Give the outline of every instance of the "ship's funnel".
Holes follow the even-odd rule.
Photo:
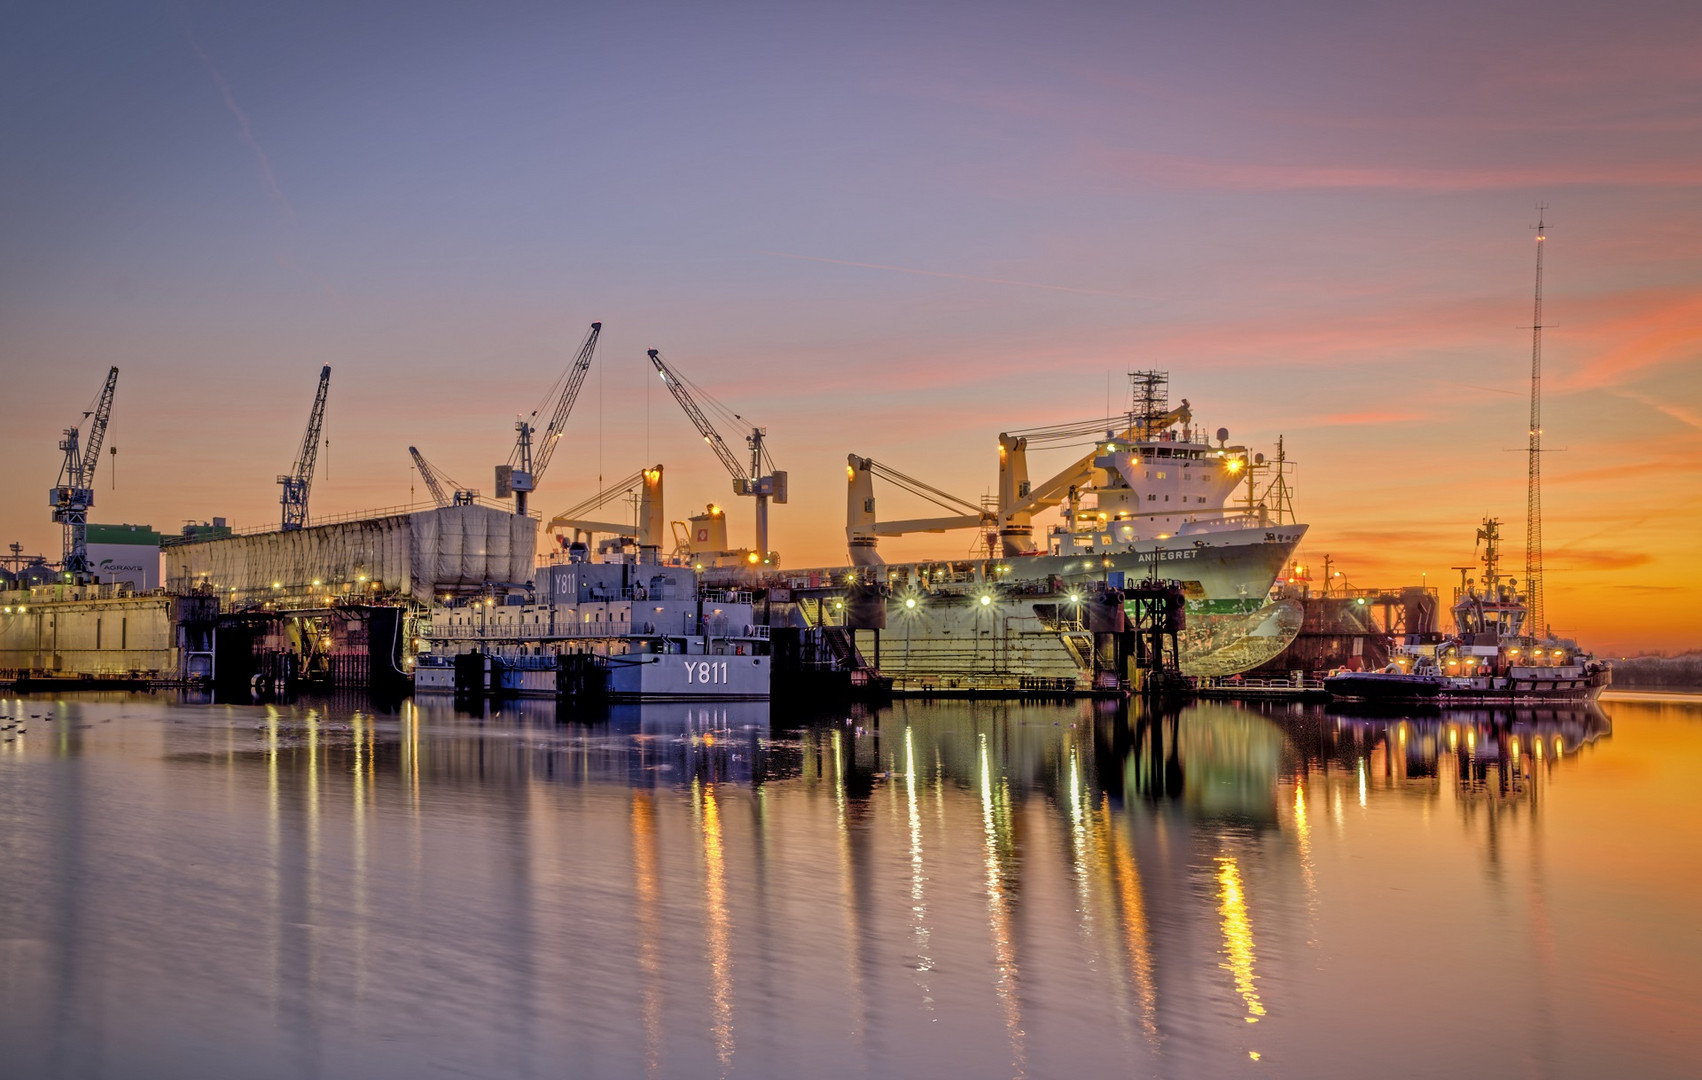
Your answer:
[[[723,509],[711,503],[703,513],[689,517],[690,538],[689,551],[694,556],[722,554],[729,550],[726,517]]]

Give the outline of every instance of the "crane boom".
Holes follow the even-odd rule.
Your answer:
[[[308,499],[319,447],[331,370],[328,364],[322,368],[314,401],[305,432],[291,471],[288,475],[279,476],[277,481],[283,488],[281,495],[282,519],[281,528],[286,531],[303,528],[308,523]]]
[[[555,447],[589,370],[600,334],[601,322],[594,322],[570,369],[567,383],[558,400],[553,414],[534,453],[532,480],[534,485],[541,480],[553,455]]]
[[[535,446],[534,437],[537,433],[534,423],[540,410],[534,410],[529,418],[518,420],[515,426],[517,433],[515,448],[507,465],[497,467],[496,497],[506,499],[511,492],[516,499],[515,512],[520,515],[528,514],[528,497],[547,468],[567,418],[572,409],[590,366],[601,329],[601,322],[593,322],[589,332],[566,376],[566,381],[541,440]]]
[[[110,369],[91,421],[88,440],[83,452],[82,469],[82,484],[92,490],[94,484],[94,478],[113,403],[119,369],[115,366]]]
[[[554,527],[557,520],[565,521],[580,518],[610,501],[640,486],[644,481],[647,470],[642,469],[605,487],[595,494],[579,503],[555,515],[549,527]]]
[[[655,562],[658,555],[665,521],[662,484],[663,466],[659,464],[651,468],[643,469],[604,488],[592,496],[553,517],[547,525],[548,530],[571,529],[578,533],[606,533],[637,538],[642,562]],[[587,520],[583,516],[635,488],[640,488],[637,523],[631,526]]]
[[[437,506],[441,507],[452,505],[459,506],[472,504],[478,495],[477,491],[464,488],[456,480],[428,461],[414,446],[410,446],[409,451]]]
[[[94,478],[115,394],[118,368],[114,365],[109,371],[95,408],[84,414],[84,419],[92,418],[86,447],[81,444],[77,427],[66,429],[59,447],[65,454],[57,484],[50,492],[50,504],[53,508],[53,520],[63,524],[63,571],[80,579],[90,572],[86,547],[87,510],[94,502]]]
[[[745,439],[750,453],[748,472],[698,405],[688,389],[686,381],[665,362],[656,349],[650,349],[647,354],[670,391],[699,433],[709,445],[732,477],[734,494],[754,497],[756,502],[756,550],[746,556],[752,564],[777,565],[774,553],[768,549],[768,503],[770,498],[779,503],[787,502],[787,473],[776,469],[766,476],[762,470],[767,457],[764,442],[766,432],[764,428],[752,427]]]
[[[691,422],[735,480],[749,480],[746,470],[718,432],[693,399],[682,380],[666,363],[656,349],[649,349],[648,355],[664,382]]]
[[[410,446],[409,451],[421,476],[429,490],[436,505],[441,507],[449,504],[449,497],[445,492],[436,472],[430,464],[414,446]]]

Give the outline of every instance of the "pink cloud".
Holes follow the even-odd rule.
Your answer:
[[[1583,305],[1582,317],[1588,322],[1582,333],[1601,343],[1600,349],[1575,372],[1565,378],[1562,384],[1571,389],[1596,389],[1624,381],[1632,373],[1677,363],[1693,362],[1702,355],[1702,297],[1688,291],[1676,294],[1669,290],[1648,290],[1595,298]]]
[[[1608,162],[1564,165],[1550,168],[1450,169],[1328,164],[1293,164],[1190,159],[1167,155],[1099,148],[1088,152],[1089,163],[1123,178],[1168,187],[1255,191],[1333,189],[1445,191],[1476,191],[1492,189],[1542,190],[1565,186],[1688,186],[1702,183],[1702,162],[1622,163]]]

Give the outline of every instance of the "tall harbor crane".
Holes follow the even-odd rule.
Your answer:
[[[409,452],[436,505],[440,507],[471,505],[479,493],[474,490],[467,489],[429,462],[414,446],[409,446]]]
[[[65,454],[56,486],[50,490],[50,505],[53,509],[53,520],[63,525],[63,573],[79,581],[90,573],[86,544],[87,512],[94,501],[94,479],[115,393],[118,369],[115,365],[110,370],[94,407],[83,414],[85,420],[91,420],[86,445],[81,444],[78,427],[66,428],[59,447]]]
[[[516,500],[515,513],[524,516],[528,511],[528,497],[542,478],[554,453],[555,448],[591,365],[602,323],[594,322],[574,361],[560,382],[563,386],[557,397],[554,385],[541,404],[527,417],[516,422],[517,440],[508,464],[496,467],[496,497],[506,499],[511,492]],[[541,435],[534,441],[536,419],[553,395],[556,399],[553,414]]]
[[[748,470],[734,454],[698,405],[688,389],[689,383],[664,361],[657,349],[650,349],[647,354],[665,384],[699,433],[731,475],[735,495],[755,497],[756,503],[756,545],[752,560],[772,565],[775,557],[768,544],[768,503],[770,498],[781,505],[787,502],[787,473],[774,468],[765,446],[766,429],[753,426],[745,438],[750,454]],[[736,414],[729,414],[735,419],[742,419]]]
[[[278,477],[277,481],[283,488],[281,495],[282,518],[281,529],[285,531],[299,530],[308,523],[308,499],[320,441],[331,369],[328,364],[322,368],[308,423],[291,472]]]

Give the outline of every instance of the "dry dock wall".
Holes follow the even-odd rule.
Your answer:
[[[482,504],[436,508],[292,530],[230,537],[171,546],[163,551],[169,591],[212,593],[231,606],[247,605],[269,597],[342,599],[408,597],[424,605],[441,593],[464,593],[494,582],[525,583],[534,577],[537,521]]]
[[[0,669],[15,671],[49,671],[96,675],[153,672],[168,676],[179,674],[184,642],[179,623],[205,615],[197,610],[206,606],[201,600],[154,593],[132,595],[125,586],[55,586],[0,594]]]

